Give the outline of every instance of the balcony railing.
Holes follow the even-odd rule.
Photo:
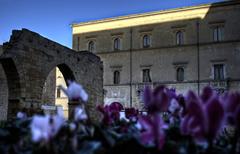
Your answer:
[[[221,93],[219,94],[223,93],[228,90],[229,84],[227,80],[219,80],[221,81],[217,80],[212,80],[214,81],[210,81],[210,86],[214,89],[219,93]]]

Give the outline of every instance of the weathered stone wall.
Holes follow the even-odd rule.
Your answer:
[[[35,33],[25,29],[21,30],[14,30],[9,42],[3,45],[4,50],[4,54],[1,55],[0,60],[2,64],[7,78],[9,90],[8,105],[8,114],[13,115],[22,108],[30,108],[39,109],[41,105],[44,84],[50,72],[57,67],[59,68],[66,80],[75,80],[85,88],[89,95],[89,102],[87,106],[92,114],[92,116],[96,118],[96,114],[95,105],[103,103],[103,67],[99,57],[89,52],[77,52],[45,38],[36,33]]]
[[[8,100],[8,89],[6,77],[3,69],[1,63],[0,65],[0,121],[2,120],[6,120],[7,118]],[[1,56],[3,52],[2,47],[1,45],[0,47],[0,56]]]
[[[44,84],[42,96],[42,102],[40,103],[46,104],[50,104],[54,105],[55,103],[55,99],[56,83],[56,68],[54,68],[49,74],[47,77],[47,78]]]

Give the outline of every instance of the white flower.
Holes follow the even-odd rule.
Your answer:
[[[74,82],[68,81],[69,85],[67,89],[66,89],[61,86],[60,87],[63,91],[68,97],[71,100],[75,100],[79,101],[77,100],[81,99],[86,102],[88,99],[88,95],[84,89],[83,90],[82,86],[73,81]]]
[[[71,123],[70,122],[69,127],[71,131],[75,131],[77,127],[75,123]]]
[[[170,103],[170,105],[168,109],[171,113],[175,113],[176,110],[180,109],[180,106],[176,99],[172,99]]]
[[[19,119],[23,119],[28,117],[27,116],[24,112],[18,112],[17,114],[17,118]]]
[[[48,116],[34,116],[32,120],[31,126],[29,127],[31,127],[32,139],[35,142],[39,142],[40,140],[44,140],[48,141],[50,137],[49,134],[49,125],[50,117]]]
[[[126,117],[125,112],[121,112],[120,110],[120,119],[123,120],[121,119],[128,120]]]
[[[139,130],[142,130],[143,128],[141,124],[139,123],[141,122],[137,122],[134,126]]]
[[[78,107],[75,109],[74,120],[77,121],[86,120],[88,118],[86,112],[84,108]]]
[[[64,111],[62,106],[57,106],[57,115],[60,117],[64,118]]]
[[[35,115],[32,120],[31,124],[30,128],[31,127],[32,138],[33,142],[38,142],[43,140],[44,141],[48,141],[48,140],[56,135],[62,126],[64,122],[64,120],[62,117],[58,116],[57,115],[53,116],[48,115],[44,116]]]

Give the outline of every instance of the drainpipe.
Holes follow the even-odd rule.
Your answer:
[[[199,39],[199,21],[198,19],[196,24],[197,32],[197,90],[199,96],[200,93],[200,54]]]
[[[130,29],[130,48],[129,53],[130,51],[129,55],[130,53],[130,107],[132,107],[132,40],[133,42],[132,38],[132,34],[133,32],[131,27]]]

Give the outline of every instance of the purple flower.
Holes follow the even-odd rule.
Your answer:
[[[124,109],[121,103],[117,102],[114,102],[110,104],[109,107],[110,111],[113,112],[119,112]]]
[[[88,95],[81,85],[80,85],[73,81],[74,82],[68,81],[69,85],[67,89],[66,89],[61,86],[60,87],[67,96],[68,96],[69,100],[75,101],[79,101],[80,99],[86,102],[88,99]]]
[[[240,127],[239,119],[240,105],[240,93],[236,92],[234,93],[230,93],[225,95],[223,99],[223,104],[225,109],[226,115],[226,119],[228,123],[236,125],[239,129]]]
[[[211,99],[212,96],[216,95],[215,91],[213,91],[211,87],[207,86],[203,89],[203,91],[201,97],[203,103],[205,103],[210,99]]]
[[[114,102],[109,105],[101,106],[99,106],[97,107],[99,111],[103,114],[103,121],[102,119],[103,123],[104,123],[108,125],[113,124],[115,122],[120,120],[120,111],[123,110],[123,106],[119,103],[118,102]]]
[[[187,102],[186,110],[186,115],[182,118],[181,125],[181,130],[182,134],[186,135],[190,135],[192,136],[198,141],[207,139],[207,140],[211,139],[211,140],[215,138],[218,132],[221,128],[223,123],[224,115],[224,110],[219,98],[217,95],[216,96],[212,90],[213,89],[205,88],[201,97],[197,97],[194,93],[190,91],[187,96],[186,102]]]
[[[150,113],[162,112],[166,112],[167,111],[171,100],[176,97],[175,91],[171,89],[167,89],[166,87],[162,86],[157,86],[153,91],[148,87],[145,88],[144,93],[143,100],[145,104],[145,106],[149,112]]]
[[[151,146],[155,146],[160,150],[161,150],[165,142],[165,135],[164,130],[165,126],[162,119],[160,115],[156,114],[152,116],[140,116],[139,118],[139,122],[140,126],[139,127],[141,130],[141,136],[140,134],[141,143],[145,145]]]
[[[206,132],[206,135],[210,138],[215,138],[218,132],[221,128],[223,123],[224,115],[224,111],[223,107],[218,98],[215,97],[207,103],[204,107],[207,118],[205,119],[207,124],[205,128]]]
[[[235,114],[234,117],[235,115],[235,120],[238,131],[240,128],[240,107],[239,105],[235,112]]]
[[[136,121],[139,111],[137,109],[133,108],[125,108],[125,114],[126,118],[130,120],[134,120],[135,119]]]
[[[187,110],[188,110],[186,115],[182,118],[181,125],[181,130],[182,134],[186,135],[190,135],[198,139],[202,139],[202,136],[204,132],[204,121],[203,108],[202,108],[200,103],[196,100],[192,100],[188,102],[187,106]]]

